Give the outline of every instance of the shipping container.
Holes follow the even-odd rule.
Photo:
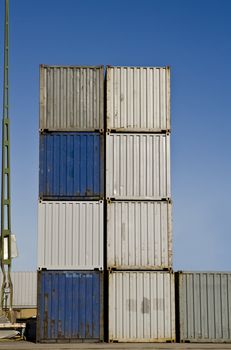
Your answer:
[[[103,276],[102,272],[94,271],[89,272],[83,271],[38,271],[38,309],[37,332],[37,342],[70,342],[87,341],[96,342],[103,341]]]
[[[174,274],[166,272],[139,272],[118,271],[109,273],[109,341],[124,342],[170,342],[175,340],[175,302],[174,279]]]
[[[165,269],[170,269],[172,266],[172,230],[171,203],[162,201],[115,201],[107,203],[107,268],[112,268],[128,270],[132,269],[135,270],[154,269],[158,270]]]
[[[106,140],[106,194],[107,198],[135,200],[144,200],[149,199],[154,200],[158,200],[170,198],[170,135],[162,134],[115,134],[107,133]]]
[[[104,126],[104,66],[95,67],[63,66],[50,66],[40,65],[40,130],[59,131],[86,131],[103,130]]]
[[[99,199],[103,197],[104,187],[104,140],[103,135],[96,133],[46,133],[40,135],[40,152],[39,195],[41,199],[61,199],[65,200],[78,199],[82,200]]]
[[[107,94],[107,130],[141,132],[139,131],[156,132],[170,130],[170,71],[169,67],[112,67],[108,66],[106,74]]]
[[[41,201],[38,207],[38,269],[44,268],[52,270],[57,269],[73,269],[86,270],[103,269],[103,240],[104,210],[103,201],[90,201],[75,202],[69,201],[64,202],[60,201]]]
[[[26,271],[22,272],[16,271],[18,272],[11,272],[11,277],[13,285],[13,308],[16,309],[27,309],[36,308],[37,306],[37,273],[35,272],[30,272]],[[2,286],[3,277],[1,272],[0,277],[0,286]],[[6,304],[9,305],[9,299]]]
[[[177,285],[179,294],[179,322],[180,342],[231,342],[231,272],[227,273],[223,272],[183,272],[178,274],[178,281]]]

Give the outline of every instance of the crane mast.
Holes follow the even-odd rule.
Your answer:
[[[12,310],[13,294],[13,287],[11,277],[11,265],[12,261],[11,256],[11,209],[10,186],[10,128],[9,105],[9,0],[5,0],[5,27],[4,50],[4,74],[3,107],[2,132],[2,177],[1,200],[1,244],[0,248],[1,266],[3,276],[3,280],[1,288],[1,308],[2,312],[8,308],[10,315]]]

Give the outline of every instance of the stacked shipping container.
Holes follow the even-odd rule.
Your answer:
[[[109,272],[108,286],[109,290],[109,341],[154,341],[175,341],[175,335],[174,276],[171,271],[172,265],[172,241],[170,187],[170,75],[169,68],[127,67],[107,67],[106,80],[107,97],[106,120],[106,187],[107,209],[107,268]]]
[[[41,66],[40,73],[40,154],[39,195],[38,256],[38,317],[37,338],[39,342],[60,341],[103,341],[102,317],[103,313],[103,277],[102,272],[93,270],[103,270],[104,173],[104,67],[73,67]]]

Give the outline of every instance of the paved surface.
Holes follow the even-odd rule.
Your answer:
[[[18,350],[32,350],[55,349],[60,350],[65,349],[63,350],[81,349],[86,350],[97,349],[101,349],[116,350],[114,349],[123,350],[128,350],[132,349],[137,350],[163,349],[167,350],[176,349],[186,349],[184,350],[191,349],[199,350],[206,349],[216,349],[220,350],[225,349],[231,349],[231,344],[188,344],[190,343],[182,344],[170,344],[162,343],[164,344],[145,343],[141,344],[133,343],[129,343],[125,344],[121,343],[114,343],[108,344],[104,343],[98,344],[81,343],[63,344],[36,344],[23,341],[17,341],[15,342],[10,341],[6,342],[0,342],[0,350],[9,350],[13,349]]]

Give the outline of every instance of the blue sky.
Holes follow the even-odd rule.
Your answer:
[[[14,262],[14,270],[30,270],[36,267],[38,177],[38,126],[39,104],[39,64],[78,65],[108,65],[171,66],[172,168],[172,190],[174,209],[173,216],[174,270],[231,270],[230,248],[231,242],[231,228],[229,220],[231,216],[231,164],[230,160],[231,140],[230,134],[231,126],[231,20],[231,0],[116,0],[10,0],[10,102],[12,153],[12,228],[17,237],[20,255]],[[0,0],[0,47],[3,48],[3,13],[4,1]],[[3,53],[1,48],[0,65],[0,82],[2,87],[3,67]],[[2,90],[0,96],[2,102]]]

